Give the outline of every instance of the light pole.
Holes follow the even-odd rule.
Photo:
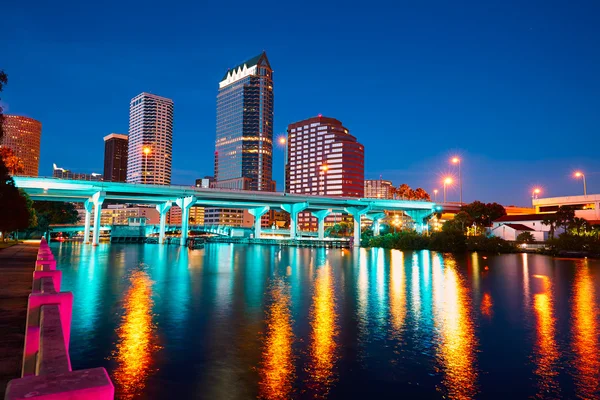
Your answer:
[[[458,157],[453,157],[451,161],[452,161],[453,164],[457,164],[458,166],[458,175],[459,179],[460,195],[459,199],[461,206],[462,204],[462,185],[461,166],[461,159]]]
[[[537,188],[535,188],[532,193],[532,199],[537,199],[540,193],[541,193],[541,189]]]
[[[434,189],[433,191],[434,195],[434,202],[437,202],[437,197],[438,189]]]
[[[152,150],[148,147],[143,147],[143,152],[145,156],[144,169],[144,176],[143,183],[146,184],[147,180],[147,163],[148,155],[151,151]]]
[[[446,203],[447,199],[447,186],[451,184],[452,184],[453,181],[452,178],[448,177],[444,179],[443,184],[443,191],[444,203]]]
[[[583,181],[584,192],[584,196],[587,196],[586,181],[585,176],[582,172],[578,171],[575,173],[575,177],[577,178],[581,177]]]
[[[287,137],[283,136],[281,136],[278,140],[279,145],[283,146],[284,148],[284,194],[287,190],[287,172],[288,156],[288,152]]]

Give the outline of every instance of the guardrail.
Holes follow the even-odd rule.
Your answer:
[[[23,360],[21,378],[11,380],[8,384],[5,396],[5,400],[36,399],[63,399],[82,400],[94,399],[103,400],[114,399],[114,387],[105,369],[101,367],[83,370],[72,371],[69,353],[69,347],[73,297],[72,292],[60,292],[62,271],[56,269],[56,261],[46,241],[42,238],[33,274],[32,292],[29,296]]]

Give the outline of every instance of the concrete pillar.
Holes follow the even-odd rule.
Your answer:
[[[189,197],[180,198],[176,200],[176,204],[181,208],[182,212],[181,236],[180,241],[181,247],[186,245],[189,227],[189,210],[191,206],[195,204],[197,200],[195,196],[187,196]]]
[[[254,221],[254,237],[256,238],[260,238],[261,232],[261,218],[265,213],[269,211],[270,207],[268,206],[262,206],[264,207],[259,207],[251,209],[248,210],[250,214],[254,216],[255,220]]]
[[[160,215],[160,220],[159,237],[158,244],[164,244],[165,237],[166,223],[166,215],[170,209],[172,205],[172,201],[168,201],[157,205],[156,208]]]
[[[380,220],[378,219],[374,219],[373,222],[373,236],[379,236],[380,234]]]
[[[371,205],[365,207],[359,208],[361,207],[346,207],[346,212],[353,216],[354,224],[353,238],[353,242],[354,246],[359,247],[360,245],[361,223],[361,216],[365,214],[371,210]]]
[[[416,210],[403,210],[413,221],[415,225],[416,232],[422,233],[426,224],[426,219],[430,217],[434,213],[435,209],[420,209]]]
[[[101,212],[102,206],[106,193],[104,192],[96,192],[90,200],[93,202],[94,208],[94,215],[93,234],[93,238],[92,245],[96,247],[99,243],[99,237],[101,216]]]
[[[93,202],[89,199],[84,202],[85,216],[84,238],[84,244],[89,244],[90,242],[89,237],[90,233],[91,217],[91,212],[93,208]]]
[[[331,214],[332,210],[330,209],[326,209],[328,210],[323,210],[315,211],[311,212],[312,215],[318,219],[318,238],[319,240],[323,240],[325,236],[324,235],[324,222],[326,217]]]
[[[307,202],[302,203],[288,204],[282,204],[281,207],[282,209],[290,214],[290,239],[295,239],[297,234],[297,219],[298,213],[304,211],[308,206]]]
[[[372,227],[374,236],[379,236],[380,234],[380,226],[381,220],[385,218],[387,214],[383,213],[379,213],[365,216],[373,221]]]

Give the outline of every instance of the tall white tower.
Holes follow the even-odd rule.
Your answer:
[[[130,103],[130,115],[129,130],[127,176],[127,183],[138,183],[162,185],[169,185],[171,180],[172,150],[172,137],[174,105],[171,99],[143,92],[132,99]]]

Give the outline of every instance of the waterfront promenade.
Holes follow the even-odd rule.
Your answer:
[[[3,394],[9,380],[20,377],[23,354],[28,297],[32,289],[32,277],[40,241],[28,241],[23,243],[0,250],[0,309],[0,361],[0,393]]]

